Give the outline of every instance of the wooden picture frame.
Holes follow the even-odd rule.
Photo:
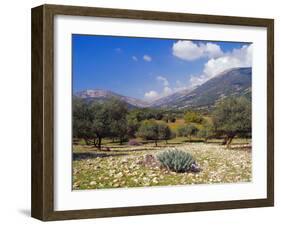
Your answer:
[[[273,19],[269,19],[238,17],[205,15],[129,10],[119,9],[99,8],[53,5],[43,5],[32,9],[32,123],[32,204],[31,213],[32,217],[45,221],[58,220],[90,218],[108,217],[151,214],[157,214],[181,212],[244,208],[274,206],[274,23]],[[113,208],[85,209],[81,209],[65,211],[54,211],[54,152],[53,148],[54,144],[53,132],[54,128],[54,15],[63,15],[95,17],[137,19],[143,20],[164,21],[199,23],[223,25],[233,25],[263,27],[267,29],[267,198],[263,199],[255,199],[232,201],[203,202],[199,203],[183,203],[164,205],[144,206]]]

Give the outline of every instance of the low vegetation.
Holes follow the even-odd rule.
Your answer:
[[[194,165],[195,163],[195,161],[193,157],[187,152],[182,151],[177,149],[173,149],[171,150],[163,151],[157,155],[157,158],[163,167],[167,168],[169,170],[176,172],[185,172],[189,171],[193,163]]]
[[[117,99],[101,102],[89,102],[74,98],[73,112],[73,189],[82,189],[149,186],[158,185],[173,185],[207,183],[247,182],[251,180],[251,104],[247,99],[238,97],[221,100],[211,110],[205,111],[194,110],[140,109],[129,109],[127,104]]]

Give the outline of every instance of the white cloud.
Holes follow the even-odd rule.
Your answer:
[[[162,76],[157,76],[155,79],[158,81],[160,81],[163,87],[162,87],[160,92],[158,92],[154,90],[149,91],[144,94],[144,98],[149,101],[153,101],[159,98],[169,95],[173,93],[173,89],[169,87],[169,82],[166,77]]]
[[[169,87],[170,84],[167,78],[163,76],[157,76],[156,79],[157,80],[161,82],[163,86],[163,89],[160,95],[161,97],[169,95],[173,93],[173,89]]]
[[[183,60],[190,61],[191,61],[204,57],[213,58],[221,56],[223,53],[219,45],[211,43],[202,44],[204,43],[197,44],[191,41],[182,41],[180,40],[173,44],[172,51],[173,51],[173,55]]]
[[[136,56],[132,56],[132,58],[134,61],[138,61],[138,58]]]
[[[163,88],[163,91],[162,96],[166,96],[172,94],[173,92],[172,88],[171,88],[167,86]]]
[[[165,86],[169,86],[169,82],[168,81],[165,77],[161,76],[157,76],[156,80],[157,79],[159,81],[163,82],[164,87]]]
[[[148,55],[144,55],[143,57],[143,61],[144,60],[148,62],[151,62],[152,61],[152,57]]]
[[[144,94],[144,98],[149,101],[153,101],[162,97],[172,94],[175,90],[169,86],[170,84],[167,78],[166,78],[162,76],[158,76],[157,75],[156,80],[161,82],[162,86],[161,91],[159,92],[152,90]]]
[[[204,67],[203,72],[201,75],[195,76],[191,76],[190,81],[190,85],[193,86],[199,85],[219,74],[226,70],[237,67],[251,67],[252,65],[252,45],[245,45],[238,49],[234,49],[230,52],[228,52],[221,56],[217,58],[212,58],[205,63]]]
[[[144,98],[145,96],[145,99],[149,100],[147,101],[152,101],[158,98],[159,98],[159,96],[158,92],[157,92],[153,90],[150,91],[145,93]]]
[[[215,58],[220,56],[223,55],[223,51],[221,49],[219,45],[212,43],[206,43],[205,45],[203,44],[202,48],[204,48],[204,52],[207,57],[211,58]]]
[[[205,64],[202,73],[198,75],[194,75],[190,76],[190,79],[183,82],[179,80],[176,81],[175,86],[171,86],[171,84],[165,76],[157,76],[155,79],[162,84],[161,89],[157,91],[153,90],[149,91],[144,94],[145,99],[149,101],[153,101],[160,98],[171,94],[175,92],[181,91],[187,89],[200,85],[210,79],[224,71],[232,68],[239,67],[251,67],[252,63],[252,45],[245,45],[238,49],[234,49],[230,52],[223,53],[220,48],[216,44],[208,43],[204,45],[204,53],[209,59]]]
[[[190,87],[194,87],[202,84],[206,81],[208,80],[205,75],[201,75],[197,76],[192,75],[190,78],[189,82],[190,86]]]
[[[176,85],[173,89],[174,92],[176,92],[184,90],[189,88],[188,81],[187,79],[185,82],[182,82],[178,80],[176,82]]]

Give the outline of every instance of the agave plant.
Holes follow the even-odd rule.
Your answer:
[[[158,154],[157,157],[158,161],[162,164],[161,165],[167,168],[172,171],[177,172],[185,172],[191,169],[192,166],[195,165],[195,161],[191,154],[188,153],[180,150],[175,149],[171,149],[171,150],[164,151]]]

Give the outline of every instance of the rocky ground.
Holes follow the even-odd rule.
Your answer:
[[[98,151],[90,146],[80,145],[75,145],[73,155],[73,190],[86,189],[132,187],[157,186],[197,184],[230,183],[251,182],[252,159],[250,146],[246,144],[234,144],[230,150],[217,143],[186,143],[176,145],[177,149],[188,152],[195,158],[197,165],[201,168],[200,172],[194,172],[178,173],[172,172],[160,166],[155,156],[160,152],[174,147],[171,145],[163,145],[159,147],[155,147],[151,144],[138,146],[118,145],[110,147],[110,151]]]

